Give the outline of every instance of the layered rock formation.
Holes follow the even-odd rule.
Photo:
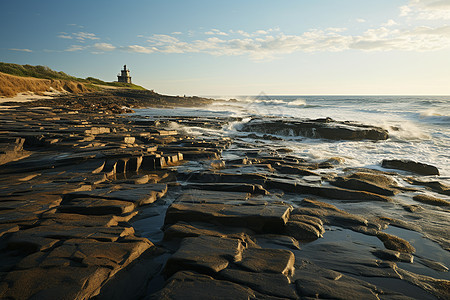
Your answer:
[[[0,111],[1,124],[0,141],[4,148],[0,169],[0,298],[11,299],[167,299],[184,298],[207,299],[237,298],[252,299],[385,299],[432,298],[446,299],[450,296],[446,257],[450,244],[448,234],[448,187],[438,179],[359,168],[346,170],[344,159],[336,157],[317,162],[290,154],[289,149],[275,149],[263,143],[256,145],[238,137],[232,139],[211,135],[195,137],[167,128],[167,123],[176,122],[180,126],[219,128],[236,120],[231,118],[169,117],[148,118],[92,112],[83,105],[74,110],[65,105],[50,107],[17,107]],[[383,131],[349,123],[337,123],[326,120],[314,122],[321,138],[327,138],[327,132],[337,130],[330,136],[360,139],[383,138]],[[98,104],[110,111],[109,106],[99,100]],[[301,128],[301,121],[293,127]]]

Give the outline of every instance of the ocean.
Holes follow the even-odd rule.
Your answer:
[[[232,117],[243,118],[219,129],[208,129],[197,127],[182,128],[188,133],[209,136],[224,136],[246,138],[239,130],[243,124],[256,117],[277,117],[301,119],[313,119],[329,117],[339,121],[353,121],[381,127],[388,130],[390,138],[385,141],[333,141],[307,138],[289,135],[280,135],[278,141],[265,141],[270,145],[292,149],[292,154],[312,160],[322,161],[331,157],[338,157],[346,159],[342,167],[364,167],[381,169],[381,160],[386,159],[407,159],[437,166],[441,172],[440,180],[449,183],[450,177],[450,96],[290,96],[261,95],[257,96],[237,96],[228,100],[224,97],[214,97],[218,100],[209,106],[190,108],[162,109],[142,109],[137,111],[138,115],[151,117],[156,116]],[[172,124],[177,129],[181,129],[179,125]],[[251,137],[248,142],[253,142]],[[254,134],[262,136],[261,133]]]

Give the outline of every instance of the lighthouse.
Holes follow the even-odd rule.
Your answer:
[[[131,83],[130,69],[129,71],[126,67],[126,65],[125,64],[123,70],[121,70],[121,74],[117,75],[118,78],[118,82]]]

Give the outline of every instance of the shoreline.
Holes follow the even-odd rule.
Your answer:
[[[120,90],[47,99],[0,111],[2,120],[1,141],[6,150],[0,175],[1,187],[0,248],[2,260],[0,296],[21,299],[36,297],[81,299],[96,296],[101,299],[129,297],[122,293],[132,291],[132,298],[149,297],[164,299],[189,293],[200,297],[222,290],[235,297],[262,298],[268,297],[297,298],[309,296],[366,298],[379,295],[389,299],[400,295],[444,298],[449,295],[450,280],[444,279],[447,267],[421,253],[415,257],[413,245],[404,238],[383,231],[390,226],[426,235],[447,252],[450,248],[450,241],[446,235],[448,206],[434,197],[411,197],[428,193],[427,187],[445,199],[449,190],[434,177],[429,178],[412,173],[405,175],[392,169],[387,172],[363,169],[350,170],[347,174],[330,175],[340,161],[331,159],[320,164],[300,160],[280,150],[270,152],[263,145],[251,145],[240,139],[219,139],[212,137],[193,137],[167,128],[163,121],[132,118],[120,113],[160,101],[169,107],[203,105],[211,99],[191,97],[160,97],[141,92]],[[383,279],[394,282],[401,279],[403,285],[394,290],[384,287]],[[432,227],[424,221],[427,213],[444,223]],[[228,121],[209,117],[209,125],[223,126]],[[392,206],[393,214],[388,216],[379,215],[383,206]],[[179,117],[186,124],[200,125],[193,118]],[[382,277],[377,286],[364,278]],[[341,233],[361,241],[359,245],[348,240]],[[429,275],[416,274],[410,270],[427,271]],[[373,213],[363,210],[364,205],[373,208]],[[50,106],[45,111],[33,106]],[[409,181],[409,185],[398,185],[399,181]],[[51,282],[42,282],[44,276]]]

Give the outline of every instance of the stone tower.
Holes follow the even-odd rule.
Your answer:
[[[117,75],[118,79],[118,82],[131,83],[131,81],[130,70],[127,70],[126,65],[124,65],[124,69],[122,71],[121,69],[121,74]]]

